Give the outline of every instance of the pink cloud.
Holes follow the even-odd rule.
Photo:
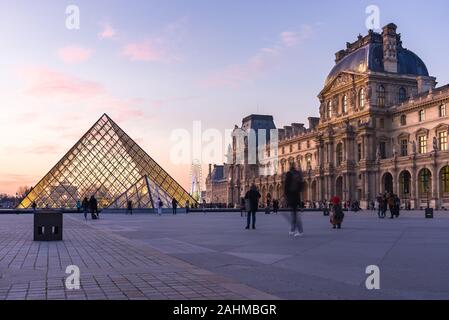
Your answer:
[[[126,56],[128,58],[132,61],[143,61],[147,62],[162,61],[165,57],[165,53],[163,49],[156,43],[157,41],[147,39],[141,42],[130,43],[125,46],[122,51],[122,55]]]
[[[115,38],[117,33],[115,29],[109,24],[108,23],[104,23],[103,25],[102,23],[102,30],[98,33],[98,37],[101,39],[113,39]]]
[[[20,71],[20,75],[27,80],[29,86],[26,91],[29,95],[40,96],[65,96],[81,98],[88,98],[102,93],[104,89],[101,85],[95,82],[83,80],[76,77],[64,74],[46,67],[28,67],[30,68],[25,68]]]
[[[75,64],[87,61],[91,56],[94,50],[90,49],[81,47],[79,46],[73,45],[71,46],[67,46],[62,48],[58,50],[58,56],[64,63],[71,64]]]
[[[280,64],[282,55],[285,51],[299,44],[310,36],[312,29],[310,26],[303,26],[299,32],[285,31],[279,34],[279,38],[272,46],[261,48],[251,57],[244,63],[230,65],[209,75],[201,84],[207,87],[237,87],[246,82],[257,79],[262,76],[268,71]]]

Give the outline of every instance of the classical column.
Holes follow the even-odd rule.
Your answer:
[[[438,200],[439,199],[438,194],[438,184],[439,178],[437,170],[438,169],[436,165],[433,165],[432,170],[432,196],[434,204],[435,209],[438,209],[439,205]]]

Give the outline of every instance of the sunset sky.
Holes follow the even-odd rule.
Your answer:
[[[102,114],[107,113],[157,161],[188,190],[189,186],[189,165],[174,165],[169,156],[172,143],[170,136],[173,130],[183,128],[191,131],[193,121],[201,121],[203,129],[214,128],[223,131],[241,123],[243,117],[252,113],[272,114],[278,127],[294,122],[307,122],[308,116],[317,116],[319,104],[316,97],[334,63],[334,54],[360,33],[367,34],[365,7],[374,3],[381,8],[381,24],[396,23],[403,39],[403,44],[421,57],[440,85],[449,84],[448,1],[345,1],[344,5],[336,1],[262,0],[140,0],[38,1],[0,0],[0,38],[2,43],[0,65],[0,193],[15,193],[20,185],[35,185]],[[74,4],[80,8],[80,30],[66,29],[66,6]]]

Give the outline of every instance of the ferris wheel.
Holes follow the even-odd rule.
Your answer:
[[[196,159],[192,161],[192,163],[190,172],[191,180],[191,189],[190,193],[193,198],[197,201],[201,201],[202,186],[201,188],[202,176],[202,167],[200,161]]]

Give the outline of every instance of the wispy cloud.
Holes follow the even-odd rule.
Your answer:
[[[113,28],[111,24],[107,23],[102,23],[100,24],[102,29],[101,30],[98,34],[98,37],[103,40],[108,39],[116,39],[117,37],[117,31]]]
[[[72,46],[67,46],[62,48],[58,50],[57,54],[60,59],[65,63],[70,64],[75,64],[87,61],[91,56],[93,54],[93,50],[91,49],[75,45],[70,45]]]
[[[88,81],[53,70],[47,67],[28,67],[20,70],[19,73],[28,83],[28,87],[26,90],[26,94],[36,96],[56,96],[65,97],[88,98],[105,92],[103,86],[96,82]]]
[[[155,34],[147,36],[142,40],[135,41],[124,44],[121,51],[122,55],[131,61],[150,62],[172,62],[180,60],[176,52],[176,48],[178,44],[183,38],[186,31],[186,25],[188,22],[188,18],[184,17],[168,24]]]
[[[166,52],[162,47],[160,41],[150,39],[146,39],[146,40],[139,42],[130,43],[125,45],[122,51],[122,55],[128,58],[132,61],[141,61],[148,62],[163,61],[166,57]]]
[[[272,46],[259,49],[257,52],[244,63],[230,65],[207,76],[205,80],[201,82],[202,85],[208,87],[239,87],[242,83],[256,79],[266,73],[266,72],[279,64],[283,53],[289,49],[297,46],[310,37],[313,29],[309,26],[303,26],[300,31],[285,31],[280,33],[277,40]]]

